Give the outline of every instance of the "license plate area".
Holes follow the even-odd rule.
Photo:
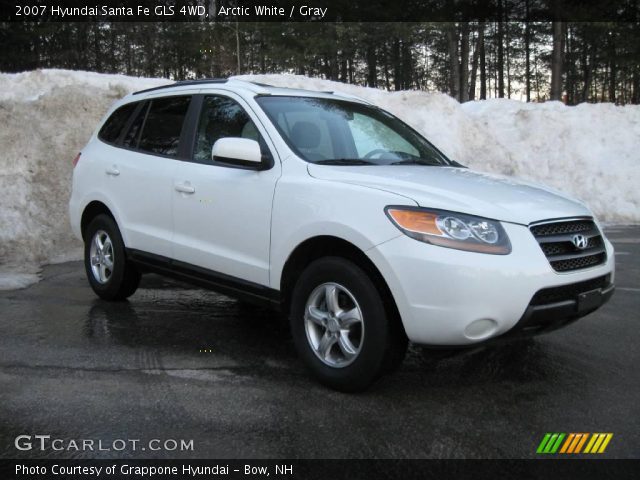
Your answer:
[[[579,314],[583,312],[595,309],[601,305],[602,301],[602,293],[601,289],[595,289],[590,291],[582,293],[578,295],[577,308]]]

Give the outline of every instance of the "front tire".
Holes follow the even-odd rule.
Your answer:
[[[124,300],[133,294],[138,287],[141,276],[137,269],[127,260],[123,240],[115,221],[109,216],[102,214],[95,217],[88,226],[84,236],[85,240],[84,257],[85,269],[90,286],[99,297],[105,300],[113,301]]]
[[[325,257],[311,263],[303,272],[297,282],[292,295],[290,322],[293,339],[299,354],[316,378],[326,386],[343,392],[355,392],[364,390],[381,376],[400,364],[407,348],[407,340],[398,324],[399,320],[390,315],[375,284],[365,271],[351,261],[338,257]]]

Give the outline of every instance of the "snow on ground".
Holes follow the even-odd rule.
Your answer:
[[[603,221],[614,223],[640,223],[640,106],[617,107],[610,104],[583,105],[568,108],[557,102],[530,104],[501,99],[461,104],[444,94],[411,91],[390,92],[292,75],[253,75],[244,78],[280,86],[344,92],[362,97],[392,112],[420,131],[450,157],[477,170],[516,176],[547,184],[585,201]],[[113,101],[132,91],[168,83],[166,79],[150,79],[61,70],[40,70],[18,74],[0,74],[0,145],[2,149],[0,160],[0,288],[18,288],[36,280],[39,264],[81,258],[81,245],[70,232],[67,208],[73,160]]]
[[[0,290],[10,290],[23,288],[40,280],[40,276],[36,273],[22,273],[19,268],[15,269],[8,269],[5,271],[0,271]]]

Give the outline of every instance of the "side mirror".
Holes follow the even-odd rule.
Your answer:
[[[237,137],[221,138],[215,142],[212,148],[212,160],[215,162],[220,162],[243,167],[250,167],[258,169],[262,164],[262,159],[261,150],[258,142],[254,140]]]

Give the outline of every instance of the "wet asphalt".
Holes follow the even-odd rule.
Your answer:
[[[140,290],[126,303],[109,303],[98,300],[89,288],[79,261],[45,267],[42,282],[22,290],[0,292],[0,458],[532,458],[545,432],[613,432],[605,457],[640,459],[640,227],[615,227],[607,231],[617,250],[617,291],[609,304],[567,328],[531,340],[479,348],[450,356],[413,347],[399,372],[382,380],[366,393],[351,395],[334,392],[314,383],[298,360],[285,327],[271,311],[247,306],[217,294],[154,276],[144,277]],[[16,450],[13,439],[19,435],[49,435],[53,438],[102,440],[107,447],[116,439],[176,439],[193,440],[192,451],[88,451]]]

